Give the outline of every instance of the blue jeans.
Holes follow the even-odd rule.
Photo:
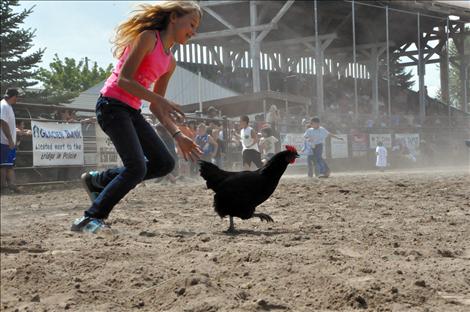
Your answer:
[[[312,153],[311,155],[307,155],[308,176],[309,177],[313,177],[314,172],[316,177],[317,175],[318,177],[318,171],[316,167],[316,162]]]
[[[92,205],[85,213],[86,216],[105,219],[120,200],[141,181],[164,176],[172,172],[175,166],[175,161],[165,145],[151,125],[144,118],[139,111],[117,100],[100,96],[96,106],[97,121],[102,129],[109,137],[113,143],[123,163],[124,167],[107,170],[99,173],[94,182],[104,188]]]
[[[323,149],[323,144],[316,144],[314,148],[313,147],[313,152],[314,156],[315,164],[316,169],[320,175],[324,175],[329,171],[329,167],[328,166],[322,157]]]

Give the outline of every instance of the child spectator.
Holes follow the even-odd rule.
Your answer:
[[[215,155],[217,144],[215,140],[207,133],[207,126],[203,123],[202,123],[198,126],[197,130],[197,134],[195,138],[196,143],[202,151],[203,153],[201,157],[201,159],[206,161],[211,162],[211,160]]]
[[[376,151],[376,165],[380,171],[384,171],[387,165],[387,149],[384,147],[382,142],[378,142],[377,144]]]
[[[266,162],[268,161],[274,156],[276,143],[278,142],[278,139],[273,136],[272,129],[268,127],[261,129],[262,138],[260,140],[259,144],[262,155],[263,161]]]

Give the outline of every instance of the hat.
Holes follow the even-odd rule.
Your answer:
[[[16,96],[20,95],[19,94],[19,92],[17,88],[8,88],[5,93],[4,97],[6,98],[10,98]]]

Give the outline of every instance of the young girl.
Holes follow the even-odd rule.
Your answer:
[[[185,159],[195,160],[199,158],[201,152],[193,140],[184,135],[177,127],[176,121],[185,117],[177,106],[164,98],[168,82],[176,66],[176,62],[170,50],[175,43],[184,44],[194,35],[199,25],[201,14],[199,6],[194,1],[169,1],[151,5],[142,5],[133,16],[119,26],[116,33],[114,55],[119,59],[115,69],[104,85],[96,106],[97,121],[102,129],[111,139],[123,163],[124,167],[100,172],[89,172],[82,175],[82,181],[93,203],[83,216],[75,221],[72,226],[73,231],[95,232],[105,225],[103,220],[107,218],[115,205],[142,180],[165,176],[173,170],[175,162],[165,145],[141,114],[141,99],[150,102],[150,110],[169,132],[176,141]],[[154,82],[153,92],[148,89]]]
[[[264,128],[262,129],[261,130],[262,137],[260,140],[259,145],[263,155],[263,161],[266,162],[268,161],[274,156],[275,152],[275,146],[278,141],[278,139],[277,138],[273,136],[271,128]]]
[[[387,149],[384,147],[382,142],[377,142],[376,153],[376,165],[380,171],[384,172],[387,165]]]

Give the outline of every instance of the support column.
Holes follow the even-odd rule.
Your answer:
[[[371,49],[370,58],[368,64],[371,81],[372,85],[371,84],[372,96],[372,113],[376,118],[379,114],[379,101],[378,78],[378,59],[379,57],[377,49],[375,47]]]
[[[324,110],[324,89],[323,72],[324,56],[323,52],[320,48],[316,48],[315,51],[315,61],[316,75],[317,105],[317,112],[319,115],[323,114]]]
[[[260,43],[256,40],[257,36],[256,30],[251,32],[250,49],[250,54],[252,61],[252,72],[253,88],[253,92],[260,92]],[[257,26],[257,11],[256,2],[250,0],[250,26]]]
[[[449,105],[450,100],[449,93],[449,74],[448,51],[448,43],[447,41],[446,46],[446,47],[441,50],[439,67],[440,71],[440,77],[441,95],[444,102],[445,103]],[[443,26],[439,28],[439,32],[445,33],[445,26]]]
[[[425,123],[426,113],[425,101],[427,100],[425,97],[424,83],[425,73],[425,65],[423,51],[421,43],[422,43],[422,34],[420,24],[421,20],[419,11],[417,14],[418,42],[417,40],[418,50],[418,65],[419,87],[419,119],[422,126]]]
[[[323,71],[324,57],[319,38],[318,25],[318,17],[317,0],[314,0],[314,11],[315,33],[315,60],[316,82],[316,93],[317,97],[316,98],[317,114],[321,115],[324,111],[324,99],[323,76]]]
[[[461,109],[467,114],[469,110],[468,106],[468,83],[469,85],[468,76],[468,71],[469,65],[470,64],[466,63],[465,56],[463,56],[460,68],[460,78],[462,94],[461,100],[462,99],[461,105]]]

